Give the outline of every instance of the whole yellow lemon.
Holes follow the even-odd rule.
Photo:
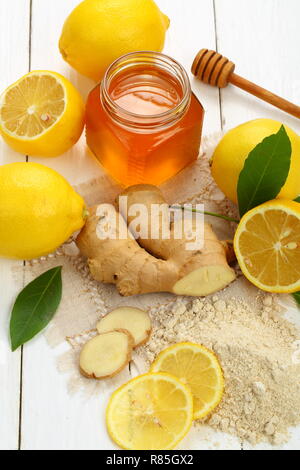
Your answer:
[[[278,132],[283,123],[269,119],[259,119],[247,122],[229,131],[222,139],[215,150],[212,159],[212,175],[222,192],[233,202],[237,204],[237,186],[239,175],[244,166],[244,163],[250,152],[265,138]],[[289,127],[285,126],[286,131],[291,141],[292,147],[291,165],[288,177],[278,196],[280,198],[293,199],[300,195],[300,137],[292,130]]]
[[[149,50],[161,52],[164,46],[165,34],[170,22],[168,17],[163,14],[153,0],[85,0],[74,9],[65,22],[59,44],[60,51],[64,59],[79,72],[96,81],[100,81],[106,70],[114,60],[127,53],[139,50]]]
[[[0,167],[0,256],[4,257],[22,259],[33,259],[51,253],[85,224],[85,204],[83,200],[62,176],[55,171],[41,164],[24,162],[8,164]]]

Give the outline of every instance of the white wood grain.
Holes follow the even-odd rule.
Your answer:
[[[80,396],[71,396],[67,395],[66,378],[59,375],[55,367],[53,355],[45,343],[44,338],[40,337],[24,347],[23,404],[22,431],[22,449],[112,449],[116,448],[107,436],[103,418],[108,396],[102,396],[97,400],[83,402]],[[33,0],[32,54],[31,59],[32,69],[53,69],[70,78],[85,96],[94,84],[70,69],[62,60],[57,49],[57,43],[62,23],[68,12],[78,1],[69,1],[67,6],[60,1]],[[165,13],[170,16],[172,25],[169,32],[165,52],[175,57],[190,69],[194,55],[204,42],[210,47],[215,47],[215,37],[213,4],[210,0],[195,4],[193,10],[186,9],[182,0],[171,1],[161,0],[159,4]],[[97,166],[86,151],[83,138],[80,143],[66,155],[55,159],[35,159],[38,161],[52,167],[64,174],[71,183],[76,183],[97,171]],[[208,109],[205,132],[209,133],[220,129],[219,95],[217,90],[210,89],[204,94],[204,85],[195,82],[195,91]],[[224,446],[240,449],[240,441],[223,437]],[[199,448],[199,440],[190,438],[186,444],[191,448]],[[197,15],[197,28],[187,28],[186,25],[192,25]],[[182,34],[189,38],[186,42],[182,40]],[[188,45],[193,43],[193,50]]]
[[[194,92],[200,100],[205,110],[205,116],[203,134],[206,135],[220,130],[220,120],[219,93],[216,88],[208,87],[195,78],[191,72],[191,67],[194,59],[198,51],[203,47],[215,49],[216,45],[216,38],[214,20],[214,7],[213,0],[193,0],[190,2],[183,0],[158,0],[157,3],[163,12],[169,16],[171,21],[170,28],[168,32],[165,46],[164,53],[168,54],[180,62],[186,69],[189,74]]]
[[[299,27],[300,5],[299,0],[266,0],[262,1],[258,0],[249,1],[241,0],[215,0],[216,6],[218,45],[219,51],[233,61],[236,65],[236,73],[296,103],[300,103],[300,68],[299,53],[300,31]],[[292,127],[296,132],[300,130],[299,120],[244,92],[233,86],[229,86],[221,91],[222,101],[222,110],[225,130],[248,120],[259,118],[269,118],[278,120]]]
[[[83,449],[115,448],[108,438],[105,428],[101,425],[104,421],[101,415],[106,396],[94,400],[84,401],[81,396],[77,395],[71,398],[67,391],[67,377],[59,374],[56,367],[55,356],[56,352],[50,349],[43,336],[40,336],[24,347],[22,436],[21,447],[26,450]],[[63,2],[56,0],[33,0],[32,9],[31,69],[35,70],[39,69],[54,70],[69,78],[85,97],[90,89],[94,86],[93,82],[79,75],[66,64],[61,57],[58,48],[58,42],[63,22],[73,7],[80,2],[74,0]],[[97,174],[98,165],[87,151],[83,136],[80,142],[66,154],[54,159],[37,158],[33,160],[55,169],[65,176],[71,183],[75,184]]]
[[[218,50],[236,64],[236,73],[296,103],[300,103],[300,72],[299,47],[300,32],[299,28],[300,4],[298,0],[291,0],[287,2],[283,0],[253,0],[249,1],[241,0],[215,0]],[[268,118],[275,119],[291,127],[298,133],[300,129],[299,120],[231,86],[221,91],[223,125],[226,130],[248,120],[259,118]],[[300,449],[300,427],[291,430],[291,440],[278,448],[286,450]],[[246,441],[242,448],[249,450],[263,449],[270,450],[272,446],[264,443],[257,446],[252,446]],[[289,308],[288,316],[300,326],[299,317],[299,312]]]
[[[31,53],[31,70],[37,70],[41,69],[48,70],[52,70],[60,73],[69,79],[79,90],[85,99],[90,90],[95,86],[94,82],[79,74],[66,63],[62,58],[58,48],[58,44],[62,28],[65,20],[74,7],[80,2],[76,0],[61,1],[57,0],[32,0],[32,30]],[[35,158],[35,161],[53,167],[62,174],[73,184],[77,184],[93,176],[97,176],[98,164],[94,158],[87,149],[85,143],[85,137],[83,133],[80,142],[76,145],[66,154],[54,159]]]
[[[223,53],[236,62],[238,73],[296,102],[300,99],[299,61],[294,59],[298,57],[299,31],[297,21],[300,11],[299,0],[226,0],[215,0],[216,19],[219,51]],[[42,335],[24,347],[23,364],[23,390],[21,432],[21,448],[26,449],[67,449],[116,449],[106,434],[104,422],[104,412],[108,397],[108,393],[85,401],[80,395],[69,396],[67,392],[66,377],[58,373],[54,359],[61,349],[53,351],[49,348]],[[0,417],[0,449],[16,448],[18,444],[18,433],[20,352],[10,354],[7,337],[8,313],[17,289],[9,272],[13,262],[0,260]],[[215,49],[216,45],[214,7],[214,0],[156,0],[160,7],[171,18],[171,26],[167,36],[165,52],[178,60],[189,70],[195,54],[203,47]],[[62,60],[57,45],[62,25],[67,15],[80,0],[32,0],[32,17],[31,68],[55,70],[68,77],[85,97],[93,85],[91,81],[79,75]],[[1,89],[26,72],[28,67],[29,0],[0,0],[0,81]],[[299,131],[298,121],[231,87],[222,91],[222,115],[226,129],[249,119],[264,117],[279,119]],[[87,151],[84,138],[67,154],[55,159],[34,159],[59,171],[73,184],[77,183],[97,174],[99,166]],[[204,85],[192,77],[192,87],[206,109],[204,134],[221,130],[219,90]],[[213,433],[204,427],[199,434],[194,431],[181,444],[180,449],[210,449],[215,441],[220,448],[240,449],[239,439]],[[0,146],[0,164],[25,158],[9,150],[1,141]],[[285,449],[299,447],[300,435],[299,430],[294,430],[292,439]]]
[[[19,417],[20,379],[21,350],[11,354],[9,339],[9,316],[13,301],[20,286],[15,283],[10,270],[20,263],[7,260],[0,260],[0,388],[0,449],[18,449]],[[29,0],[11,0],[0,2],[0,80],[0,89],[3,89],[22,75],[28,72],[29,52]],[[8,148],[0,138],[0,165],[15,161],[24,161],[25,157],[17,154]]]

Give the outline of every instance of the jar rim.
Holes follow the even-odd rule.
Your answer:
[[[103,104],[107,111],[120,122],[124,125],[132,127],[145,127],[150,129],[164,125],[173,125],[185,112],[190,102],[191,96],[191,84],[187,73],[183,66],[174,59],[167,55],[153,51],[136,51],[124,55],[120,57],[111,64],[107,70],[101,84],[101,97],[103,97]],[[159,68],[164,70],[176,77],[182,88],[182,97],[177,105],[169,110],[153,115],[146,115],[132,112],[124,108],[115,102],[110,95],[109,88],[113,78],[120,72],[127,68],[142,64],[148,64],[155,65]]]

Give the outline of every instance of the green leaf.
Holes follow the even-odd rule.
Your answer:
[[[292,294],[299,308],[300,308],[300,292],[295,292],[297,293]]]
[[[52,269],[44,273],[29,284],[21,291],[16,300],[12,311],[10,325],[10,332],[12,351],[15,351],[18,347],[27,342],[35,336],[46,327],[53,317],[60,303],[62,295],[62,279],[61,275],[62,267],[61,266]]]
[[[284,126],[281,127],[277,134],[272,135],[266,138],[251,151],[245,162],[244,167],[240,174],[237,188],[239,208],[241,217],[249,210],[265,202],[275,198],[279,193],[287,178],[290,167],[292,147]]]
[[[296,198],[295,201],[296,202],[300,203],[300,196]]]

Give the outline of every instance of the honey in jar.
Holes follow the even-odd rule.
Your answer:
[[[197,158],[200,144],[204,112],[201,104],[192,92],[187,74],[181,65],[166,55],[152,52],[135,52],[122,57],[111,65],[102,82],[90,93],[87,104],[87,142],[90,149],[113,178],[125,186],[142,183],[146,183],[158,185],[177,173]]]

